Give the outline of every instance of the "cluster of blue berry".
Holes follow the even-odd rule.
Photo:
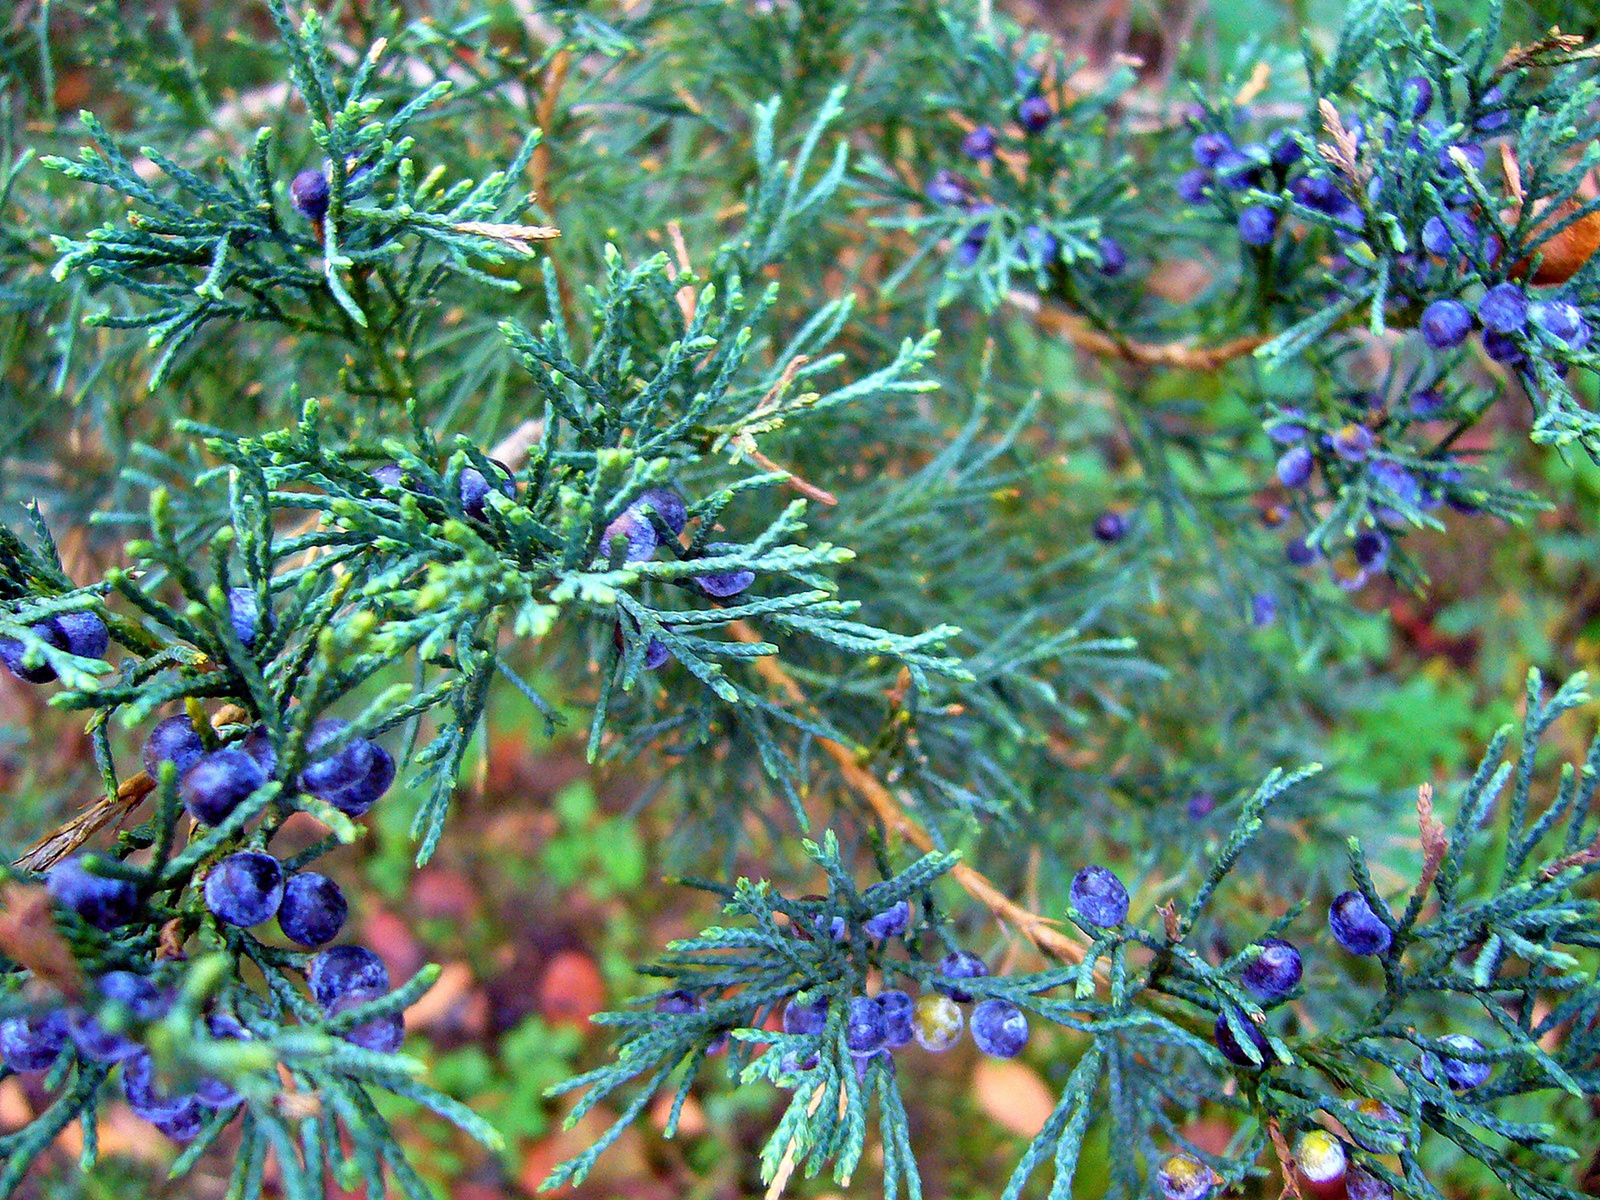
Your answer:
[[[144,1027],[167,1016],[173,1005],[173,991],[161,985],[159,967],[149,976],[128,970],[107,971],[94,982],[99,1004],[50,1006],[0,1022],[0,1059],[15,1072],[49,1070],[69,1044],[84,1061],[122,1065],[123,1089],[133,1110],[174,1139],[185,1140],[199,1132],[207,1110],[229,1107],[239,1099],[235,1090],[217,1080],[201,1079],[190,1090],[168,1093],[157,1086],[152,1058],[135,1035]],[[323,874],[303,869],[286,875],[279,861],[263,849],[243,849],[217,859],[199,882],[204,905],[221,925],[249,929],[276,918],[280,932],[291,944],[309,949],[326,945],[341,932],[349,908],[339,885]],[[158,781],[170,763],[185,810],[202,825],[218,825],[277,773],[277,757],[264,725],[256,725],[228,742],[203,737],[187,714],[158,721],[140,751],[145,770]],[[295,786],[355,818],[365,814],[395,780],[395,763],[388,751],[370,739],[350,735],[348,722],[329,718],[315,721],[305,743],[310,762],[298,775]],[[94,870],[92,862],[75,855],[50,868],[45,882],[54,903],[92,928],[108,933],[138,922],[145,914],[144,899],[135,880]],[[381,960],[360,946],[335,946],[311,958],[306,971],[312,995],[330,1020],[389,991],[389,978]],[[356,1025],[341,1036],[369,1050],[394,1051],[401,1043],[404,1024],[397,1013]],[[249,589],[236,589],[231,597],[234,631],[248,645],[269,622]],[[235,1016],[215,1008],[203,1021],[211,1038],[247,1038],[251,1035]]]
[[[109,631],[103,620],[93,612],[75,611],[57,615],[29,627],[29,632],[48,646],[72,655],[88,659],[99,659],[108,651],[110,643]],[[17,638],[0,638],[0,661],[15,677],[30,683],[46,683],[57,679],[57,673],[46,661],[30,655],[28,646]]]
[[[983,171],[990,170],[1008,143],[1027,154],[1029,141],[1044,133],[1056,118],[1049,99],[1042,93],[1040,77],[1025,65],[1016,70],[1017,97],[1013,103],[1019,134],[980,123],[967,132],[960,143],[961,154]],[[1001,211],[995,204],[981,197],[971,178],[950,168],[940,168],[924,188],[927,198],[938,207],[958,210],[966,220],[965,229],[954,250],[954,262],[967,270],[977,265]],[[1044,270],[1058,263],[1060,240],[1047,228],[1035,221],[1022,224],[1015,257],[1019,265]],[[1095,245],[1097,270],[1107,277],[1117,276],[1126,268],[1127,256],[1121,244],[1107,235]]]

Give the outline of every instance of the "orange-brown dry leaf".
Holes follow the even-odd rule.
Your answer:
[[[1539,247],[1540,265],[1532,272],[1531,282],[1539,287],[1565,283],[1583,267],[1600,247],[1600,212],[1592,212],[1568,227]],[[1576,197],[1560,205],[1536,227],[1535,235],[1551,227],[1600,195],[1592,172],[1581,183]],[[1521,279],[1528,273],[1530,262],[1526,258],[1514,265],[1512,276]],[[1507,215],[1507,222],[1514,222],[1520,215],[1514,208]],[[1535,205],[1536,216],[1549,206],[1546,201]]]
[[[65,995],[74,999],[82,993],[82,976],[68,946],[52,920],[50,896],[44,887],[13,883],[0,893],[0,951],[32,971],[34,975]]]
[[[1023,1137],[1032,1138],[1041,1130],[1057,1103],[1041,1077],[1028,1066],[1015,1060],[983,1059],[978,1065],[974,1075],[973,1088],[979,1107],[999,1125]]]
[[[541,1016],[552,1025],[575,1025],[586,1027],[590,1017],[605,1008],[606,992],[603,978],[593,959],[582,951],[566,950],[555,954],[548,962],[538,984],[538,1005]]]

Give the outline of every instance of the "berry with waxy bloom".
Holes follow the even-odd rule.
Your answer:
[[[1411,76],[1404,81],[1401,88],[1402,106],[1414,120],[1423,117],[1432,105],[1434,94],[1433,86],[1430,80],[1423,76]]]
[[[77,657],[102,659],[109,647],[109,631],[103,620],[95,613],[86,611],[60,613],[52,619],[65,640],[64,650]]]
[[[829,1011],[829,1000],[825,996],[805,1003],[796,998],[791,998],[785,1006],[782,1015],[782,1025],[784,1033],[800,1035],[818,1035],[824,1031]],[[685,996],[689,993],[679,993]]]
[[[997,144],[997,137],[993,128],[987,125],[981,125],[968,132],[963,139],[961,145],[962,152],[968,157],[977,161],[985,160],[994,157]]]
[[[194,1095],[201,1104],[211,1108],[227,1107],[237,1102],[240,1098],[237,1090],[226,1081],[209,1077],[203,1077],[195,1083]],[[253,1036],[236,1018],[224,1012],[214,1011],[206,1016],[205,1023],[208,1035],[215,1040],[250,1040]]]
[[[1324,1130],[1315,1129],[1303,1134],[1296,1151],[1296,1164],[1304,1181],[1313,1195],[1331,1197],[1342,1193],[1342,1186],[1347,1170],[1347,1156],[1343,1143]]]
[[[1493,1069],[1491,1063],[1443,1055],[1440,1059],[1444,1081],[1454,1091],[1466,1091],[1481,1085],[1489,1079]],[[1477,1039],[1465,1034],[1449,1034],[1439,1038],[1439,1044],[1453,1051],[1477,1055],[1484,1054],[1486,1049]],[[1419,1063],[1421,1072],[1431,1083],[1435,1078],[1435,1055],[1425,1052]]]
[[[325,217],[329,206],[330,188],[326,175],[319,169],[309,168],[298,173],[290,183],[290,198],[295,210],[310,221],[322,221]]]
[[[1266,144],[1266,149],[1273,166],[1281,170],[1290,167],[1303,157],[1303,150],[1299,142],[1288,129],[1280,129],[1269,137]]]
[[[1275,622],[1278,612],[1278,603],[1276,598],[1271,592],[1260,592],[1251,596],[1251,620],[1254,627],[1261,628],[1269,626]]]
[[[381,993],[390,988],[389,973],[382,960],[370,950],[357,945],[340,945],[324,950],[312,959],[307,976],[312,996],[319,1006],[326,1010],[341,997],[352,992]]]
[[[465,515],[476,521],[483,521],[487,518],[489,495],[496,490],[507,496],[515,496],[514,483],[508,478],[497,477],[493,482],[473,465],[462,468],[458,482],[458,497]]]
[[[1047,99],[1041,95],[1035,94],[1024,98],[1018,106],[1018,120],[1027,133],[1036,134],[1047,128],[1053,117],[1053,112]]]
[[[1403,1118],[1392,1106],[1375,1097],[1365,1097],[1352,1105],[1353,1115],[1343,1121],[1355,1144],[1371,1153],[1397,1153],[1402,1145]]]
[[[1329,912],[1329,927],[1336,941],[1346,950],[1356,955],[1380,955],[1387,951],[1392,943],[1392,932],[1359,891],[1352,890],[1342,893],[1333,900]]]
[[[1116,239],[1109,237],[1102,237],[1097,244],[1099,261],[1098,270],[1103,276],[1114,277],[1120,275],[1126,266],[1127,258],[1125,250]]]
[[[1309,566],[1317,559],[1317,551],[1304,538],[1292,538],[1285,545],[1285,558],[1292,565],[1299,567]]]
[[[233,853],[214,864],[206,878],[203,890],[207,907],[220,921],[240,927],[251,927],[269,920],[277,914],[284,894],[284,883],[280,863],[270,854],[253,851]]]
[[[1303,488],[1310,481],[1314,467],[1314,457],[1310,449],[1303,445],[1296,445],[1288,449],[1278,460],[1276,467],[1276,473],[1279,480],[1285,487],[1296,489]]]
[[[609,557],[614,542],[619,538],[625,541],[623,562],[638,562],[647,560],[653,555],[659,543],[658,536],[654,527],[647,517],[630,507],[626,509],[603,529],[600,541],[600,550],[603,555]]]
[[[257,760],[240,748],[225,747],[201,756],[182,776],[179,793],[186,809],[196,820],[209,825],[219,825],[242,802],[266,782],[266,774]]]
[[[378,1053],[391,1053],[399,1049],[404,1039],[404,1018],[399,1012],[383,1016],[378,1016],[352,1027],[340,1035],[343,1039],[361,1048]],[[335,1017],[380,998],[384,993],[376,991],[352,991],[340,996],[327,1009],[328,1017]]]
[[[1195,168],[1187,171],[1180,176],[1175,186],[1176,193],[1180,199],[1191,205],[1199,205],[1205,201],[1212,182],[1212,175],[1202,168]]]
[[[156,1085],[153,1059],[147,1052],[140,1050],[123,1064],[123,1087],[125,1096],[133,1112],[150,1123],[174,1141],[188,1141],[198,1134],[203,1124],[204,1117],[199,1100],[191,1093],[166,1093]]]
[[[1380,570],[1387,559],[1389,542],[1387,537],[1382,531],[1369,528],[1359,531],[1352,542],[1352,553],[1358,565],[1365,570]]]
[[[1443,299],[1432,302],[1424,311],[1420,320],[1419,327],[1427,344],[1435,350],[1447,349],[1462,344],[1472,327],[1472,315],[1464,305],[1452,299]]]
[[[27,665],[28,648],[20,639],[0,637],[0,660],[13,675],[25,682],[38,684],[50,682],[57,678],[56,670],[41,658],[37,666]],[[67,636],[54,618],[30,626],[30,632],[41,641],[57,650],[67,650]]]
[[[1157,1184],[1163,1200],[1210,1200],[1216,1193],[1216,1176],[1209,1167],[1187,1154],[1174,1154],[1163,1161],[1157,1171]]]
[[[931,992],[918,996],[913,1007],[912,1024],[914,1038],[922,1048],[937,1053],[945,1051],[956,1043],[962,1030],[964,1019],[962,1011],[951,997]]]
[[[1070,901],[1075,914],[1088,924],[1102,928],[1110,928],[1121,924],[1128,915],[1130,899],[1126,888],[1115,874],[1103,866],[1091,865],[1083,868],[1075,875],[1069,890]]]
[[[20,1074],[44,1071],[55,1063],[69,1036],[67,1017],[64,1010],[52,1009],[38,1014],[11,1017],[0,1022],[0,1061],[9,1069]]]
[[[348,912],[348,904],[338,884],[327,876],[311,871],[302,871],[286,880],[277,916],[280,929],[290,941],[305,947],[316,947],[331,941],[342,928]]]
[[[755,579],[755,572],[745,569],[736,570],[692,577],[695,584],[706,594],[715,598],[728,598],[741,593],[750,587]],[[733,552],[739,549],[738,545],[717,542],[707,544],[704,552],[706,556],[716,556]]]
[[[852,1056],[863,1058],[870,1057],[885,1048],[889,1033],[884,1013],[876,997],[856,996],[851,998],[847,1012],[845,1035],[846,1048]]]
[[[1407,406],[1411,416],[1421,420],[1430,419],[1442,411],[1446,404],[1445,398],[1436,388],[1425,388],[1414,393],[1408,398]]]
[[[1482,335],[1482,344],[1486,355],[1493,361],[1507,365],[1514,365],[1523,361],[1525,356],[1520,345],[1514,337],[1487,329]]]
[[[305,791],[326,801],[347,815],[357,817],[364,815],[392,784],[395,777],[395,762],[388,752],[374,741],[361,737],[349,737],[335,749],[328,750],[348,727],[348,722],[333,718],[322,718],[315,723],[306,742],[306,752],[314,759],[301,772],[299,786]]]
[[[974,1009],[971,1020],[971,1031],[974,1042],[980,1051],[992,1057],[1011,1058],[1020,1053],[1028,1040],[1029,1028],[1027,1018],[1018,1007],[1005,999],[991,998],[979,1003]]]
[[[238,586],[229,589],[226,596],[230,624],[235,636],[246,649],[252,649],[263,626],[269,634],[275,626],[275,620],[270,606],[263,610],[259,596],[253,587]]]
[[[892,1050],[912,1042],[914,1035],[913,1021],[914,1005],[912,998],[904,990],[892,989],[880,993],[876,998],[883,1015],[886,1031],[886,1045]]]
[[[1279,938],[1266,938],[1259,943],[1260,953],[1244,967],[1241,973],[1241,981],[1246,989],[1259,1000],[1265,1002],[1279,999],[1291,993],[1300,982],[1303,972],[1302,958],[1297,948],[1287,940]]]
[[[1516,333],[1526,327],[1528,316],[1528,301],[1525,291],[1515,283],[1505,282],[1489,288],[1480,301],[1478,307],[1478,318],[1485,328],[1491,331],[1504,334]]]
[[[157,1020],[167,1012],[168,1001],[149,979],[129,971],[118,970],[106,973],[96,980],[96,987],[101,1000],[131,1021],[141,1024]],[[72,1007],[67,1014],[69,1036],[82,1056],[96,1062],[109,1063],[126,1059],[139,1051],[139,1046],[130,1038],[103,1025],[98,1014]]]
[[[944,978],[958,980],[986,977],[989,973],[987,964],[977,955],[965,950],[955,950],[944,955],[940,962],[940,973]],[[971,1001],[972,995],[957,988],[940,988],[943,992],[953,1000],[964,1003]]]
[[[1192,149],[1195,160],[1201,168],[1214,169],[1225,154],[1232,150],[1233,146],[1231,139],[1225,134],[1214,132],[1205,132],[1194,138]]]
[[[881,940],[896,936],[904,932],[908,926],[910,917],[910,905],[908,900],[902,899],[894,904],[863,922],[863,928],[870,937]]]
[[[1529,315],[1535,325],[1570,348],[1579,349],[1589,341],[1590,329],[1579,308],[1566,300],[1536,301],[1529,308]]]
[[[693,993],[682,989],[674,989],[659,996],[654,1003],[653,1007],[656,1012],[669,1015],[686,1015],[700,1012],[703,1008],[703,1004],[699,997]]]
[[[1116,510],[1107,510],[1097,516],[1092,527],[1093,536],[1099,541],[1109,544],[1120,541],[1127,533],[1129,525],[1126,515]]]
[[[1392,1186],[1379,1177],[1359,1168],[1353,1168],[1347,1175],[1345,1181],[1345,1200],[1393,1200],[1394,1194]]]
[[[1365,426],[1351,421],[1332,434],[1329,443],[1337,455],[1347,461],[1356,462],[1363,461],[1371,451],[1375,440],[1371,431]]]
[[[1271,245],[1276,234],[1278,219],[1276,212],[1264,205],[1253,205],[1242,209],[1237,219],[1237,228],[1242,242],[1253,247],[1263,247]]]
[[[682,533],[688,522],[688,510],[682,496],[670,488],[657,487],[646,490],[629,506],[633,510],[645,516],[653,514],[676,536]]]
[[[1253,1059],[1250,1052],[1238,1039],[1225,1013],[1219,1014],[1214,1027],[1214,1042],[1226,1059],[1236,1065],[1258,1069],[1272,1062],[1273,1057],[1266,1035],[1243,1013],[1235,1010],[1235,1016],[1247,1034],[1255,1055]]]
[[[132,881],[103,876],[90,871],[84,864],[81,856],[73,856],[63,860],[50,869],[47,878],[47,890],[57,903],[71,910],[90,925],[108,931],[131,922],[139,910],[139,899],[136,886]]]
[[[965,180],[955,172],[943,167],[934,175],[926,187],[926,194],[929,200],[941,206],[956,207],[966,204],[971,197],[971,191]]]

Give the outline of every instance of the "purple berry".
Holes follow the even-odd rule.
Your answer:
[[[1430,419],[1438,414],[1445,406],[1446,402],[1444,397],[1437,389],[1427,388],[1412,394],[1408,401],[1408,409],[1413,417],[1420,420]]]
[[[1268,938],[1259,943],[1260,953],[1241,971],[1241,982],[1259,1001],[1266,1002],[1282,998],[1292,992],[1302,979],[1303,967],[1300,953],[1292,943],[1280,938]]]
[[[1048,266],[1056,260],[1059,250],[1059,242],[1051,232],[1036,225],[1031,224],[1023,228],[1022,237],[1031,258],[1042,266]]]
[[[1275,596],[1268,592],[1261,592],[1253,595],[1251,599],[1251,620],[1253,625],[1258,628],[1262,628],[1272,625],[1276,619],[1278,611],[1278,603]]]
[[[20,1074],[44,1071],[55,1063],[68,1038],[67,1014],[58,1008],[38,1014],[12,1017],[0,1022],[0,1061],[9,1069]]]
[[[1216,805],[1215,797],[1210,792],[1197,792],[1187,801],[1186,810],[1189,819],[1198,821],[1205,818],[1215,811]]]
[[[196,1098],[201,1104],[211,1108],[224,1108],[238,1102],[240,1097],[238,1092],[231,1084],[219,1079],[204,1077],[196,1081],[194,1092]],[[213,1012],[205,1018],[207,1034],[214,1040],[250,1040],[253,1036],[237,1019],[225,1013]]]
[[[1285,408],[1277,413],[1270,421],[1266,428],[1269,438],[1278,444],[1287,445],[1303,440],[1307,434],[1307,430],[1303,423],[1305,414],[1297,408]]]
[[[52,619],[65,640],[64,649],[71,654],[82,658],[102,659],[109,647],[109,632],[103,620],[95,613],[84,611],[76,611],[61,614]]]
[[[1298,567],[1308,566],[1316,561],[1317,552],[1304,538],[1294,538],[1287,542],[1285,548],[1285,558],[1292,565]]]
[[[1388,926],[1372,908],[1364,896],[1358,891],[1351,890],[1340,894],[1331,904],[1329,912],[1329,927],[1336,941],[1348,952],[1359,955],[1380,955],[1386,952],[1392,944],[1392,934]]]
[[[1023,98],[1018,107],[1018,120],[1029,134],[1041,133],[1051,122],[1053,115],[1049,102],[1041,95],[1036,94]]]
[[[37,684],[50,682],[56,679],[56,671],[42,657],[37,666],[26,666],[28,648],[21,640],[10,638],[0,638],[0,660],[14,676],[26,682]],[[67,650],[67,637],[54,618],[31,626],[29,631],[41,641],[57,650]]]
[[[404,1022],[402,1014],[394,1013],[386,1016],[375,1017],[340,1034],[343,1039],[359,1047],[377,1053],[393,1053],[399,1049],[404,1039]],[[350,991],[338,998],[326,1009],[330,1018],[372,1002],[384,994],[380,991]]]
[[[372,470],[371,476],[380,486],[430,496],[434,495],[432,488],[419,477],[397,464],[389,464]]]
[[[1426,114],[1433,102],[1434,90],[1431,81],[1423,76],[1414,76],[1405,80],[1401,89],[1401,108],[1414,119],[1420,119]]]
[[[1386,562],[1389,544],[1387,536],[1380,530],[1368,528],[1358,532],[1352,542],[1352,553],[1358,565],[1364,569],[1373,570],[1381,569]]]
[[[1219,1014],[1214,1027],[1214,1042],[1226,1059],[1238,1066],[1259,1069],[1272,1061],[1272,1053],[1265,1034],[1244,1014],[1234,1010],[1239,1023],[1246,1031],[1255,1054],[1254,1058],[1238,1040],[1225,1014]]]
[[[884,940],[898,935],[904,932],[909,924],[910,914],[910,905],[908,900],[902,899],[893,905],[863,922],[863,927],[868,936],[878,940]]]
[[[1441,173],[1445,179],[1451,180],[1463,178],[1464,173],[1456,161],[1453,151],[1459,151],[1472,167],[1475,173],[1481,174],[1487,161],[1487,156],[1483,146],[1473,143],[1466,143],[1458,145],[1442,147],[1438,153],[1437,159]]]
[[[1263,205],[1252,205],[1241,210],[1237,219],[1237,226],[1240,238],[1244,244],[1255,247],[1265,247],[1272,244],[1276,233],[1278,217],[1273,210]]]
[[[265,629],[269,634],[276,624],[270,606],[263,611],[258,594],[254,588],[241,586],[228,589],[227,600],[230,624],[239,642],[247,649],[252,648],[263,625],[263,615]]]
[[[966,204],[971,197],[971,191],[967,183],[961,176],[947,168],[938,170],[926,187],[927,198],[938,205],[946,207],[958,207]]]
[[[846,1047],[850,1054],[859,1058],[871,1057],[886,1047],[889,1032],[884,1012],[875,997],[858,996],[850,998],[845,1033]]]
[[[913,1019],[914,1004],[911,997],[904,990],[892,989],[881,993],[875,998],[883,1015],[886,1031],[886,1045],[892,1050],[910,1043],[914,1038]]]
[[[830,1005],[825,996],[804,1004],[796,998],[791,998],[784,1008],[782,1016],[783,1031],[788,1034],[801,1035],[818,1035],[824,1032]]]
[[[1281,170],[1286,169],[1301,159],[1303,151],[1298,141],[1288,129],[1281,129],[1271,135],[1266,144],[1269,157],[1273,165]]]
[[[1180,175],[1176,185],[1176,191],[1179,198],[1190,205],[1198,205],[1204,202],[1211,186],[1212,177],[1209,172],[1201,168],[1193,168]]]
[[[974,160],[982,161],[993,157],[997,146],[997,137],[993,128],[982,124],[965,135],[961,144],[962,153]]]
[[[634,501],[630,508],[642,514],[654,513],[676,537],[682,533],[688,522],[688,512],[684,500],[677,492],[667,488],[658,487],[647,490]]]
[[[751,586],[755,579],[755,573],[747,569],[692,577],[695,584],[706,594],[715,598],[728,598],[740,594]],[[733,543],[709,543],[703,552],[708,556],[716,556],[737,551],[741,548]]]
[[[126,1019],[142,1024],[157,1020],[165,1014],[168,1004],[155,985],[143,976],[127,971],[111,971],[100,977],[95,983],[102,1002],[120,1011]],[[81,1009],[70,1009],[67,1015],[69,1035],[81,1054],[91,1060],[104,1063],[120,1061],[140,1052],[137,1043],[123,1034],[106,1029],[96,1016]]]
[[[1356,423],[1349,423],[1342,427],[1331,436],[1328,443],[1339,457],[1351,462],[1358,462],[1364,460],[1370,452],[1374,444],[1374,438],[1372,432],[1364,426]]]
[[[1290,447],[1279,459],[1276,468],[1277,477],[1284,487],[1297,489],[1305,487],[1311,478],[1314,466],[1314,458],[1310,449],[1302,445]]]
[[[704,1006],[698,996],[686,990],[675,989],[660,995],[655,1001],[653,1007],[656,1012],[669,1015],[686,1015],[700,1012]]]
[[[1019,1054],[1028,1040],[1029,1028],[1026,1016],[1012,1003],[1004,999],[990,998],[979,1003],[973,1010],[970,1025],[973,1041],[981,1052],[992,1057],[1011,1058]]]
[[[280,864],[271,854],[250,851],[231,854],[214,865],[205,879],[204,895],[207,906],[218,919],[228,924],[246,928],[261,924],[276,915],[284,895],[284,883]]]
[[[957,950],[947,953],[940,961],[940,974],[947,979],[969,979],[985,977],[990,973],[986,963],[975,954],[964,950]],[[939,988],[942,993],[955,1001],[963,1003],[970,1002],[972,998],[970,994],[956,988]]]
[[[1459,345],[1466,337],[1472,328],[1472,315],[1464,305],[1455,300],[1443,299],[1435,301],[1426,308],[1420,320],[1420,329],[1427,344],[1435,350],[1442,350]]]
[[[324,950],[312,959],[307,976],[312,996],[321,1008],[327,1009],[341,997],[354,992],[381,993],[390,988],[390,976],[381,959],[369,949],[353,945],[341,945]]]
[[[1127,534],[1129,523],[1126,514],[1113,510],[1106,510],[1095,519],[1092,528],[1093,537],[1104,543],[1111,544],[1119,541]]]
[[[648,518],[629,507],[603,529],[600,541],[600,552],[609,559],[613,542],[620,538],[625,539],[624,562],[637,562],[649,559],[654,553],[659,543],[654,526]]]
[[[509,496],[514,495],[514,486],[510,480],[497,477],[493,484],[476,467],[468,466],[461,471],[458,483],[458,494],[463,511],[468,518],[477,521],[486,521],[489,494],[496,489]]]
[[[174,1141],[189,1141],[200,1132],[204,1119],[198,1098],[191,1094],[168,1094],[158,1088],[155,1081],[153,1060],[147,1052],[140,1050],[123,1064],[123,1090],[130,1107],[136,1115],[149,1122]]]
[[[1262,182],[1262,166],[1257,154],[1261,153],[1260,147],[1252,146],[1237,150],[1226,151],[1214,166],[1217,180],[1230,190],[1238,191],[1257,186]]]
[[[266,777],[271,778],[275,775],[277,767],[277,756],[269,734],[264,725],[258,724],[252,728],[238,744],[239,748],[254,759]]]
[[[1112,277],[1120,275],[1126,267],[1127,259],[1125,251],[1118,241],[1109,237],[1103,237],[1098,241],[1099,271],[1103,276]]]
[[[1510,334],[1522,330],[1526,325],[1528,317],[1528,304],[1526,293],[1516,283],[1504,282],[1488,289],[1478,305],[1478,318],[1486,329],[1497,333]]]
[[[60,905],[75,912],[81,919],[98,929],[108,931],[131,922],[139,910],[139,896],[134,882],[91,873],[84,865],[81,856],[72,856],[58,863],[48,871],[47,888],[52,898]]]
[[[1233,149],[1232,141],[1227,135],[1215,132],[1205,132],[1194,138],[1192,149],[1195,160],[1200,167],[1208,169],[1215,168],[1224,155]]]
[[[314,168],[308,168],[295,175],[290,185],[290,195],[293,208],[310,221],[321,221],[326,217],[330,196],[329,182],[323,172]]]
[[[1083,867],[1075,876],[1069,890],[1070,901],[1075,914],[1083,921],[1095,927],[1111,928],[1121,924],[1128,916],[1130,900],[1127,890],[1118,877],[1108,869],[1097,865]]]
[[[369,739],[353,736],[335,751],[306,765],[300,776],[300,788],[326,801],[348,816],[359,817],[365,814],[393,783],[395,776],[395,761],[385,749]],[[315,756],[342,734],[349,724],[340,719],[324,718],[315,723],[306,742],[307,755]]]
[[[322,874],[307,871],[298,873],[287,880],[277,915],[279,926],[285,937],[302,947],[317,947],[331,941],[343,927],[348,911],[347,901],[336,882]]]
[[[1493,1069],[1490,1063],[1463,1059],[1443,1055],[1440,1063],[1446,1084],[1454,1091],[1466,1091],[1481,1085],[1489,1079]],[[1486,1053],[1484,1045],[1473,1037],[1463,1034],[1449,1034],[1439,1038],[1439,1045],[1455,1051],[1480,1055]],[[1431,1083],[1435,1078],[1435,1055],[1426,1052],[1418,1063],[1422,1073]]]
[[[1382,1179],[1359,1168],[1353,1168],[1345,1177],[1346,1200],[1393,1200],[1394,1194],[1392,1186]]]
[[[179,791],[186,809],[196,820],[209,825],[218,825],[243,801],[266,782],[266,775],[259,763],[242,749],[227,747],[203,755],[183,774]]]
[[[1570,348],[1577,349],[1585,345],[1590,338],[1590,330],[1580,309],[1569,302],[1556,300],[1535,302],[1529,308],[1529,315],[1536,326]]]
[[[1507,87],[1502,84],[1491,88],[1479,99],[1479,109],[1484,110],[1474,123],[1474,127],[1481,132],[1492,133],[1504,129],[1512,121],[1512,114],[1508,109],[1497,107],[1509,100]]]

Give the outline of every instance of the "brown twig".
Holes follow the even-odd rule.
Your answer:
[[[1296,1175],[1293,1156],[1286,1141],[1283,1136],[1276,1117],[1267,1120],[1267,1130],[1279,1160],[1284,1179],[1284,1196],[1291,1196],[1299,1200],[1302,1195]]]
[[[541,132],[540,142],[534,149],[530,164],[531,182],[530,194],[547,214],[552,210],[547,188],[550,164],[550,153],[548,135],[558,96],[565,82],[570,65],[570,53],[562,49],[553,56],[546,72],[542,90],[535,112],[536,121]]]
[[[1433,884],[1448,847],[1448,839],[1443,825],[1435,816],[1432,802],[1433,790],[1429,783],[1419,785],[1417,806],[1419,827],[1424,855],[1423,867],[1415,894],[1419,903]]]
[[[1229,362],[1248,355],[1270,339],[1265,335],[1253,335],[1237,338],[1214,347],[1198,346],[1188,343],[1147,343],[1106,333],[1093,327],[1085,318],[1060,306],[1043,304],[1036,296],[1015,291],[1007,297],[1012,303],[1035,314],[1038,324],[1047,331],[1064,337],[1080,349],[1101,357],[1117,359],[1138,365],[1174,368],[1211,373]]]
[[[1083,961],[1086,945],[1057,927],[1058,922],[1026,909],[1002,893],[983,874],[963,863],[957,863],[949,873],[959,886],[988,909],[999,920],[1013,926],[1042,953],[1050,958],[1075,963]],[[937,848],[929,832],[907,813],[889,789],[859,763],[855,753],[840,742],[827,738],[817,738],[818,745],[833,762],[848,786],[863,800],[887,829],[925,853]],[[754,659],[756,671],[798,707],[810,707],[803,689],[771,655]],[[731,622],[728,629],[734,638],[748,644],[758,644],[764,639],[742,620]]]

